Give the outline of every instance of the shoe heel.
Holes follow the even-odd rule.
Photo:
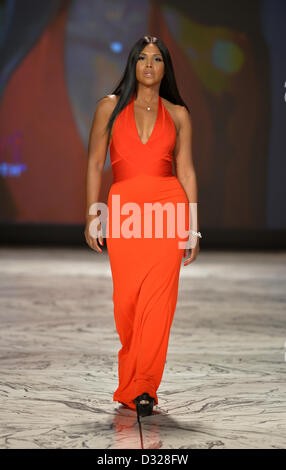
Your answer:
[[[134,399],[135,405],[136,403],[137,418],[146,416],[151,415],[153,410],[155,399],[152,397],[147,393],[143,393]],[[148,402],[150,403],[143,404],[139,402],[142,400],[150,401]]]

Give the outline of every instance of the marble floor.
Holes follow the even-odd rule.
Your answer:
[[[113,316],[112,281],[107,252],[97,253],[87,248],[0,248],[0,319],[1,323],[0,362],[0,448],[25,448],[162,449],[189,449],[202,448],[239,449],[286,448],[286,252],[229,252],[201,251],[194,263],[181,268],[178,301],[170,335],[168,352],[163,378],[157,393],[159,402],[152,415],[142,418],[139,426],[136,417],[136,412],[113,401],[113,393],[117,387],[117,354],[120,347]]]

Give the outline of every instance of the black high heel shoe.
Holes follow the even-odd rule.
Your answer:
[[[143,393],[135,398],[134,401],[136,405],[137,417],[141,416],[142,417],[147,416],[152,414],[153,408],[155,401],[156,400],[147,393]],[[140,401],[144,401],[146,403],[140,403]]]

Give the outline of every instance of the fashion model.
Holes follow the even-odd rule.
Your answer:
[[[177,301],[180,269],[184,255],[184,267],[194,261],[199,251],[199,240],[197,208],[197,182],[192,156],[192,125],[189,111],[179,94],[169,51],[161,40],[152,36],[145,36],[138,40],[130,51],[123,76],[114,91],[100,100],[95,111],[90,133],[86,187],[87,202],[85,236],[86,241],[91,248],[101,253],[103,244],[102,225],[97,216],[90,208],[98,201],[102,175],[109,146],[112,167],[113,181],[109,191],[107,205],[108,209],[106,241],[113,281],[113,299],[115,323],[122,347],[118,354],[118,367],[119,383],[112,399],[137,411],[138,418],[152,414],[153,406],[158,404],[157,390],[160,384],[166,360],[169,336]],[[179,219],[177,207],[183,207],[184,232],[169,235],[170,223],[165,211],[160,219],[162,231],[158,234],[154,218],[154,205],[175,208],[168,213],[176,216],[171,223],[177,227]],[[98,237],[92,236],[91,227],[95,219]],[[195,209],[190,218],[190,205]],[[191,236],[192,248],[187,246]]]

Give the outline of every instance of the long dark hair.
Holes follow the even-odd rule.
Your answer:
[[[165,73],[162,79],[159,92],[160,96],[175,104],[178,104],[186,107],[186,108],[190,113],[189,109],[182,99],[178,90],[173,67],[171,58],[168,50],[163,41],[153,36],[145,35],[136,42],[129,53],[127,63],[123,75],[118,84],[111,94],[119,95],[120,97],[111,115],[106,128],[107,131],[111,132],[112,125],[117,116],[129,102],[131,98],[136,91],[136,65],[139,55],[146,45],[152,43],[156,44],[162,54],[165,67]]]

